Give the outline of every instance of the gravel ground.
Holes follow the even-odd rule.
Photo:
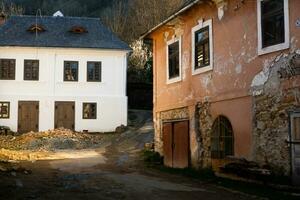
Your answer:
[[[37,133],[32,132],[18,136],[10,136],[12,135],[4,136],[0,136],[0,147],[5,149],[14,150],[20,150],[43,151],[50,151],[66,149],[78,149],[95,148],[100,145],[104,134],[93,134],[79,133],[66,129],[57,129],[41,132],[35,132]]]

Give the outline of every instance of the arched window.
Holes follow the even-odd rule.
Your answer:
[[[211,157],[213,158],[220,159],[225,158],[225,157],[230,155],[234,155],[234,143],[233,132],[232,127],[230,122],[227,118],[223,116],[219,116],[214,122],[213,124],[211,138]]]

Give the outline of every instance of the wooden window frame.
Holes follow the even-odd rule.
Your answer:
[[[87,82],[102,82],[102,62],[100,61],[88,61],[87,64]],[[89,64],[94,64],[94,65],[92,66],[94,67],[93,72],[93,79],[90,79],[89,76]],[[96,65],[95,64],[98,64],[99,64],[99,77],[98,81],[95,77],[96,77],[95,73],[95,69]]]
[[[295,128],[295,124],[294,121],[296,118],[300,118],[300,112],[294,112],[290,114],[290,142],[300,142],[300,138],[295,138],[294,132]]]
[[[198,21],[198,25],[192,28],[191,32],[192,50],[192,58],[191,56],[192,64],[192,75],[195,75],[207,72],[213,70],[213,23],[212,19],[210,19],[203,22],[202,20],[200,20]],[[199,68],[196,68],[196,61],[195,59],[196,55],[196,40],[195,42],[196,34],[200,31],[206,29],[204,28],[208,28],[209,32],[209,65],[204,66]]]
[[[2,66],[4,61],[13,62],[13,66],[9,65],[12,63],[9,64],[7,71],[8,69],[8,73],[6,74],[9,74],[13,73],[13,76],[12,77],[6,76],[8,77],[3,77],[3,74],[2,77],[0,75],[0,80],[15,80],[16,74],[16,60],[14,59],[0,59],[0,70],[2,71],[4,67],[5,66]]]
[[[262,32],[263,28],[262,26],[262,22],[261,3],[265,0],[257,0],[257,20],[258,40],[258,55],[262,55],[278,51],[282,50],[287,49],[290,47],[290,39],[289,20],[289,0],[283,0],[284,6],[283,11],[284,9],[284,29],[285,39],[283,43],[281,43],[265,47],[263,47],[263,37]]]
[[[25,81],[38,81],[39,79],[39,60],[24,60],[24,73],[23,77]],[[33,77],[34,66],[33,65],[29,66],[28,66],[26,62],[31,62],[32,65],[33,62],[37,62],[37,77],[35,80]],[[31,68],[30,71],[30,78],[26,78],[26,67],[30,67]]]
[[[8,106],[7,110],[8,114],[7,113],[8,116],[7,117],[3,117],[1,113],[0,114],[0,119],[9,119],[10,117],[10,102],[2,102],[1,100],[0,105],[0,107],[4,106],[1,104],[8,104]],[[1,112],[1,108],[0,110]]]
[[[181,53],[181,49],[182,45],[181,40],[181,36],[178,38],[174,38],[171,40],[167,42],[166,53],[166,69],[167,73],[166,74],[167,84],[170,84],[181,81],[182,79],[181,70],[182,72]],[[169,77],[169,46],[178,42],[179,46],[179,75],[176,77]]]
[[[64,65],[63,78],[64,82],[78,82],[79,76],[78,78],[79,72],[79,62],[77,61],[64,61]],[[76,63],[77,65],[76,74],[76,78],[74,80],[70,80],[66,79],[66,64],[69,63],[70,63],[70,68],[72,63]],[[72,67],[71,70],[72,72]]]
[[[82,105],[82,118],[85,119],[97,119],[97,103],[93,102],[84,102]],[[91,117],[85,117],[85,109],[86,105],[88,105],[89,104],[90,104],[95,106],[95,115]]]

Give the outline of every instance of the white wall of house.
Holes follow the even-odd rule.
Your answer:
[[[54,108],[55,101],[75,101],[75,131],[88,130],[92,132],[100,132],[113,131],[118,126],[122,125],[127,125],[127,106],[126,85],[127,51],[107,50],[84,49],[48,48],[5,47],[0,47],[0,59],[16,59],[16,80],[0,80],[0,101],[10,101],[10,119],[0,119],[0,125],[9,126],[13,131],[17,131],[18,119],[18,101],[39,101],[39,130],[42,131],[54,128]],[[30,59],[39,60],[39,81],[24,81],[23,75],[24,73],[24,59]],[[63,77],[64,61],[79,61],[78,82],[64,82]],[[102,82],[87,82],[87,61],[102,61]],[[82,102],[97,103],[97,119],[83,119],[82,114]]]

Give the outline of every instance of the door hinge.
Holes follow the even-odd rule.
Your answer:
[[[39,109],[39,105],[36,105],[36,109],[38,110]]]
[[[55,109],[58,109],[58,106],[56,104]]]
[[[38,124],[36,124],[36,129],[38,129]]]

